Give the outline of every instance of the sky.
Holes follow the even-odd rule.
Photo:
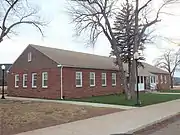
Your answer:
[[[76,51],[107,56],[108,56],[111,50],[110,45],[105,37],[102,34],[94,47],[87,47],[84,42],[83,39],[73,36],[75,32],[74,26],[71,22],[71,17],[67,14],[66,10],[67,4],[66,0],[50,0],[52,1],[44,0],[34,0],[34,3],[38,5],[40,9],[41,14],[45,20],[51,20],[47,27],[43,29],[45,37],[42,37],[38,30],[34,28],[29,25],[22,25],[16,28],[17,35],[11,35],[11,39],[5,39],[0,45],[0,63],[13,63],[28,45],[29,44],[33,44],[52,47],[63,49]],[[161,14],[160,19],[161,17],[161,22],[154,26],[156,29],[155,34],[159,36],[172,38],[173,39],[177,39],[177,42],[180,41],[180,24],[179,26],[180,18],[180,11],[177,4],[164,10],[165,12],[176,14],[172,16],[165,14]],[[148,44],[144,54],[146,58],[147,63],[153,64],[155,58],[162,54],[162,48],[171,48],[178,49],[179,47],[172,43],[166,41],[159,37],[154,41],[154,44]],[[154,0],[153,7],[156,9],[158,6],[157,0]],[[180,73],[176,73],[176,76],[180,76]]]

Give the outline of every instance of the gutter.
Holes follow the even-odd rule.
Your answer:
[[[63,69],[63,65],[60,64],[56,66],[59,68],[60,68],[60,99],[64,100],[63,99],[63,85],[62,78],[63,74],[62,73]]]

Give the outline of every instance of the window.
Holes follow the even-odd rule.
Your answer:
[[[16,74],[15,77],[15,86],[16,88],[19,87],[19,74]]]
[[[32,88],[37,88],[37,73],[32,73]]]
[[[116,86],[116,73],[112,73],[112,86]]]
[[[156,83],[155,78],[156,80],[155,76],[151,76],[151,83]]]
[[[164,76],[165,83],[167,83],[167,78],[168,77]]]
[[[161,74],[161,83],[163,83],[163,76]]]
[[[102,86],[106,86],[106,73],[102,73]]]
[[[32,53],[30,51],[28,54],[28,61],[29,63],[32,59]]]
[[[139,75],[137,79],[138,82],[135,83],[140,83],[141,81],[141,77]]]
[[[90,72],[90,86],[95,86],[95,73],[94,72]]]
[[[23,74],[23,88],[27,88],[27,74]]]
[[[141,82],[139,83],[143,83],[143,76],[141,76]]]
[[[138,76],[138,83],[143,83],[143,76]]]
[[[43,72],[42,75],[42,86],[43,88],[47,88],[48,86],[48,73],[47,72]]]
[[[76,87],[82,87],[82,72],[76,72]]]

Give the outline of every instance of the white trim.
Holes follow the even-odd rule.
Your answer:
[[[95,86],[95,72],[90,72],[90,77],[89,75],[90,79],[90,86],[93,87]],[[94,83],[92,86],[91,82],[91,79],[92,79]],[[93,78],[91,78],[91,76],[92,74],[93,76]]]
[[[80,85],[77,85],[76,83],[76,87],[82,87],[82,72],[76,72],[75,81],[78,79],[80,79]],[[80,78],[77,78],[77,74],[81,75],[80,76]]]
[[[104,84],[101,82],[102,84],[102,86],[107,86],[107,82],[106,73],[101,73],[101,80],[102,81],[104,78],[105,80],[105,84]]]
[[[56,66],[59,68],[60,68],[60,99],[63,99],[63,65],[60,64]]]
[[[32,61],[32,53],[30,51],[28,54],[28,62]]]
[[[116,73],[112,73],[112,86],[116,86],[116,80],[117,76],[116,78]],[[115,81],[114,85],[113,83],[113,78]],[[115,78],[114,79],[114,77],[115,77]]]
[[[46,79],[48,82],[48,72],[42,72],[42,88],[48,88],[48,83],[46,87],[44,84],[45,79],[44,78],[45,74],[47,74],[47,79]]]
[[[37,77],[36,79],[36,85],[34,85],[34,80],[35,80],[34,76],[36,75],[37,76],[37,73],[32,73],[32,88],[37,88]]]
[[[61,66],[61,99],[63,99],[63,66]]]
[[[18,84],[17,86],[17,80],[19,83],[19,74],[15,74],[14,78],[15,76],[15,83],[14,81],[15,87],[16,88],[20,87],[19,86]],[[17,79],[17,77],[18,77],[18,78]]]
[[[28,77],[27,76],[27,74],[23,74],[23,88],[27,88],[27,84],[26,86],[25,84],[25,77]],[[28,79],[27,78],[26,79],[27,79],[26,82]]]

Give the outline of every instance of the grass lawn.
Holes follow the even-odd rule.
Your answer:
[[[32,130],[56,125],[88,118],[116,112],[120,111],[124,111],[119,109],[105,108],[99,108],[83,106],[55,103],[45,102],[25,101],[2,100],[0,98],[0,135],[9,135]]]
[[[163,90],[159,92],[173,93],[180,93],[180,90]]]
[[[134,106],[136,102],[136,100],[126,100],[124,95],[122,94],[118,94],[120,95],[113,95],[101,96],[93,97],[78,99],[72,99],[70,100],[77,101],[88,102],[101,103],[108,104],[121,105]],[[180,99],[180,95],[173,95],[161,94],[145,93],[141,93],[140,95],[140,99],[142,103],[142,106],[145,106],[158,103],[169,101],[177,99]]]

